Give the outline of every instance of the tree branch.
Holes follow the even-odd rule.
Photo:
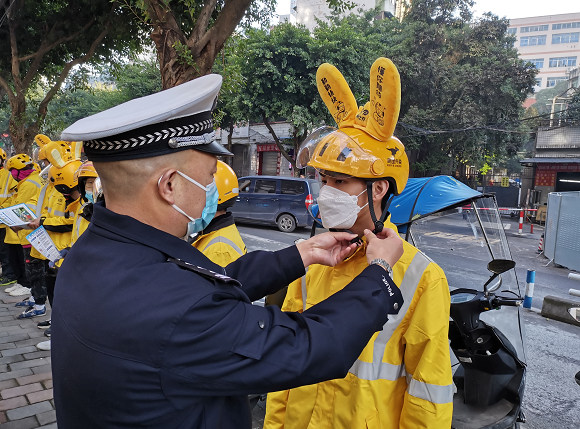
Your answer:
[[[87,61],[93,56],[97,48],[105,37],[109,30],[111,23],[109,19],[106,26],[92,44],[86,54],[70,62],[65,65],[56,82],[46,95],[40,104],[38,110],[38,120],[42,119],[46,116],[49,103],[57,92],[73,67],[79,64],[85,63]]]
[[[269,122],[267,117],[264,114],[262,117],[263,121],[271,135],[272,135],[277,146],[284,158],[289,161],[292,166],[295,171],[296,169],[296,164],[295,160],[291,158],[281,143],[275,132],[271,126]]]
[[[252,0],[227,1],[224,7],[220,12],[216,21],[212,28],[205,32],[202,38],[194,44],[191,48],[193,57],[198,57],[205,47],[211,40],[219,52],[225,42],[233,32],[243,17]]]
[[[60,44],[65,43],[79,36],[83,32],[93,25],[96,20],[93,18],[78,31],[77,32],[66,37],[64,37],[56,41],[49,45],[44,45],[44,40],[38,51],[32,54],[27,55],[18,59],[21,62],[40,56],[42,56]],[[54,28],[54,26],[48,34],[47,37],[51,34]]]
[[[192,32],[188,40],[188,46],[192,46],[198,41],[202,38],[203,34],[207,31],[207,27],[212,14],[217,4],[217,0],[206,0],[202,9]]]
[[[16,94],[21,93],[22,89],[22,83],[20,79],[19,67],[18,54],[18,49],[16,41],[16,29],[19,23],[12,20],[8,20],[8,24],[10,37],[11,55],[11,70]]]
[[[15,96],[12,90],[9,86],[7,81],[1,76],[0,77],[0,86],[4,92],[8,95],[9,101],[12,101]],[[0,96],[0,101],[2,100],[3,96],[4,95]]]

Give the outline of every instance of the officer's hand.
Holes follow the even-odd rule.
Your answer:
[[[334,266],[340,262],[352,251],[358,246],[350,242],[356,235],[344,232],[327,232],[316,236],[297,244],[297,247],[301,255],[305,267],[314,264],[318,264],[330,266]]]
[[[400,237],[392,229],[384,228],[379,234],[375,235],[369,230],[365,230],[364,232],[367,242],[366,256],[369,263],[373,260],[378,258],[383,259],[392,267],[400,258],[403,254],[403,243]]]

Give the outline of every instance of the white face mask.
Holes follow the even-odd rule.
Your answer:
[[[317,202],[319,207],[321,219],[324,227],[328,229],[348,229],[352,227],[356,221],[358,214],[368,203],[361,207],[358,206],[358,197],[363,194],[366,190],[357,195],[351,195],[345,192],[327,185],[324,185],[321,189]]]

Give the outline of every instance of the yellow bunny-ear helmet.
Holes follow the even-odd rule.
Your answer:
[[[41,134],[37,134],[34,139],[38,146],[41,148],[45,146],[51,142],[51,139],[45,135]]]
[[[309,166],[316,168],[321,174],[336,177],[354,177],[366,180],[369,199],[370,214],[375,225],[375,232],[382,230],[383,224],[388,214],[388,207],[392,196],[400,194],[406,186],[409,172],[409,164],[404,146],[393,134],[398,118],[400,106],[400,76],[394,64],[386,58],[380,58],[371,66],[370,79],[370,100],[363,106],[359,108],[343,76],[335,67],[328,64],[321,65],[317,73],[317,85],[321,96],[337,124],[339,129],[328,126],[321,127],[308,136],[299,149],[297,159],[298,168]],[[389,184],[389,197],[383,200],[383,210],[381,218],[377,220],[372,205],[372,183],[377,180],[387,180]]]
[[[74,159],[71,153],[71,149],[69,145],[65,142],[61,141],[53,141],[48,144],[42,148],[43,152],[43,156],[54,166],[61,168],[67,163]]]
[[[71,156],[73,160],[80,160],[81,158],[82,142],[80,141],[72,141],[74,142],[70,142],[70,148]]]

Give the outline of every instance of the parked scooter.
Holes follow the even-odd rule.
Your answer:
[[[395,198],[390,206],[391,218],[405,238],[441,266],[448,280],[451,298],[451,317],[449,334],[454,383],[457,389],[454,395],[452,429],[500,429],[517,428],[525,419],[521,408],[525,384],[525,329],[520,305],[523,300],[497,204],[494,196],[482,194],[447,176],[437,176],[432,178],[410,179],[403,193]]]
[[[483,287],[483,291],[462,288],[451,291],[451,318],[449,334],[451,349],[461,364],[453,376],[457,391],[454,400],[454,428],[477,428],[486,427],[499,429],[516,427],[518,418],[523,417],[520,406],[524,387],[525,364],[518,358],[515,348],[499,329],[481,320],[481,313],[500,310],[502,306],[521,306],[522,298],[500,297],[493,292],[501,286],[501,278],[493,287],[488,287],[490,283],[503,273],[515,267],[515,261],[495,259],[488,264],[488,268],[493,274]]]

